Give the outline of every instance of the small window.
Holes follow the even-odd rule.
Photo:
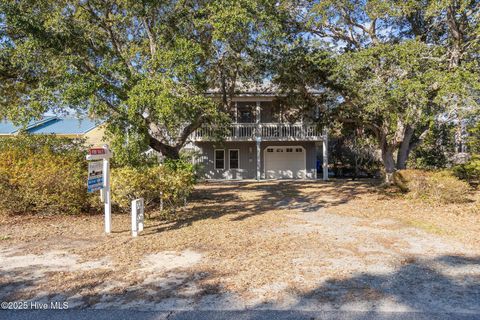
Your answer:
[[[239,150],[237,149],[232,149],[230,150],[229,151],[229,168],[232,169],[239,169]]]
[[[303,148],[296,148],[295,151],[300,153],[303,152]]]
[[[216,151],[215,149],[214,155],[215,169],[224,169],[225,167],[225,150],[221,149],[217,149]]]
[[[279,148],[280,149],[276,149],[276,152],[283,152],[283,149]]]
[[[272,148],[267,148],[267,152],[272,152],[275,150]]]
[[[286,148],[286,152],[288,153],[289,152],[293,152],[293,148]]]

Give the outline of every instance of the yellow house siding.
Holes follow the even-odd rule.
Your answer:
[[[89,131],[85,134],[83,136],[86,140],[86,145],[100,146],[107,143],[107,142],[103,140],[105,135],[105,126],[101,125]]]

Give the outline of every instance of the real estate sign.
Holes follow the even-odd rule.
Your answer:
[[[102,201],[104,202],[105,214],[105,233],[111,233],[111,203],[110,180],[110,163],[109,159],[112,157],[112,153],[109,149],[107,144],[100,148],[90,148],[85,158],[89,161],[88,168],[88,192],[93,192],[101,189]]]
[[[94,192],[102,189],[103,187],[103,161],[94,161],[88,163],[88,192]]]

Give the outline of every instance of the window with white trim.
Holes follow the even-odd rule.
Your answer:
[[[214,154],[214,161],[215,169],[225,169],[225,150],[223,149],[215,149]]]
[[[237,149],[230,149],[229,152],[229,168],[232,169],[239,169],[239,150]]]
[[[293,152],[293,148],[286,148],[286,152],[288,153],[289,152]]]
[[[303,148],[296,148],[296,152],[301,152],[299,153],[303,152]]]

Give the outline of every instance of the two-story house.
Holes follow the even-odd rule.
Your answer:
[[[292,123],[287,120],[286,111],[274,94],[269,93],[247,92],[236,96],[233,100],[232,124],[229,131],[223,142],[214,141],[212,129],[207,127],[201,127],[191,137],[192,143],[197,153],[196,162],[203,166],[205,179],[315,179],[319,178],[328,179],[327,134],[314,123],[301,120]],[[319,171],[317,164],[322,164]]]

